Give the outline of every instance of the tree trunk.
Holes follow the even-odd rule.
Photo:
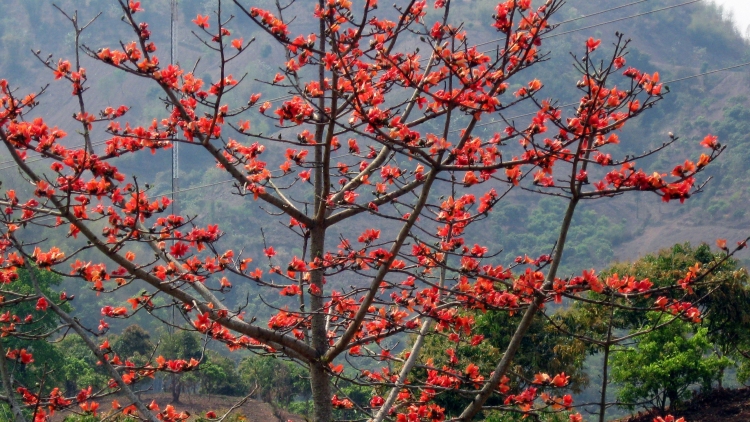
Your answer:
[[[536,313],[544,302],[545,297],[536,294],[526,310],[507,346],[502,358],[496,367],[492,375],[472,401],[463,411],[456,420],[463,421],[471,421],[481,411],[484,404],[494,392],[503,377],[510,367],[511,362],[520,346],[521,342],[532,323]],[[569,203],[561,227],[551,266],[541,290],[545,291],[551,289],[554,280],[561,260],[568,232],[578,200],[577,196],[580,191],[580,181],[576,188],[576,195]],[[585,162],[583,167],[585,171]]]
[[[4,391],[7,397],[7,402],[9,405],[14,422],[27,422],[21,407],[13,396],[15,392],[13,388],[11,376],[6,365],[6,359],[2,343],[0,341],[0,377]]]
[[[313,407],[313,422],[329,422],[333,420],[332,412],[330,376],[323,365],[319,364],[312,364],[310,370]]]
[[[606,406],[606,399],[608,379],[608,363],[611,345],[607,343],[604,349],[604,357],[603,366],[602,381],[600,403],[600,407],[599,422],[605,422]],[[610,336],[611,334],[611,321],[610,323]],[[609,337],[608,340],[609,343]]]
[[[679,396],[677,391],[667,391],[667,396],[669,400],[669,405],[670,411],[673,411],[676,407],[679,401]]]
[[[606,398],[608,382],[608,368],[610,351],[612,344],[612,332],[614,321],[614,307],[612,302],[614,299],[614,295],[610,295],[610,313],[608,325],[607,338],[604,348],[604,355],[602,375],[602,384],[600,402],[600,409],[599,422],[604,422],[606,410]]]
[[[178,375],[173,373],[172,375],[171,373],[171,385],[172,403],[179,403],[180,396],[181,392],[181,383],[178,378]]]
[[[321,361],[320,357],[324,356],[329,346],[327,337],[326,320],[323,310],[324,304],[323,297],[318,294],[310,294],[310,311],[313,312],[311,319],[310,335],[311,345],[315,350],[318,360],[310,362],[310,379],[313,403],[313,422],[328,422],[332,420],[332,397],[330,379],[327,369],[327,362]],[[309,262],[322,258],[325,252],[326,228],[324,224],[326,206],[325,200],[329,191],[328,175],[325,171],[326,155],[330,153],[330,146],[323,146],[328,143],[324,137],[324,122],[333,130],[333,122],[325,122],[321,117],[315,131],[316,146],[314,150],[314,161],[316,165],[314,177],[314,190],[315,194],[313,216],[315,221],[311,231],[310,253]],[[318,81],[323,87],[325,83],[325,69],[322,59],[327,47],[326,42],[326,19],[320,19],[319,23],[318,44],[321,54],[321,62],[318,68]],[[322,292],[324,275],[322,269],[313,269],[310,273],[310,284]],[[318,100],[318,106],[320,110],[325,110],[325,97],[321,96]],[[325,0],[318,0],[318,6],[322,11],[325,7]],[[335,103],[330,107],[335,110]],[[328,141],[332,135],[331,131]]]

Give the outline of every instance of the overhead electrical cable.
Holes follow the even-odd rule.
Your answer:
[[[582,15],[578,17],[569,19],[564,21],[552,23],[552,25],[560,26],[569,23],[584,19],[586,19],[602,14],[634,5],[645,2],[651,0],[639,0],[634,2],[619,6],[603,10],[586,15]],[[502,41],[501,37],[480,43],[476,45],[477,47],[486,45],[501,41]]]
[[[553,34],[543,38],[546,39],[601,26],[621,21],[639,17],[662,11],[685,6],[705,0],[691,0],[686,2],[640,13],[572,30]],[[557,23],[557,25],[561,25],[579,20],[588,19],[592,17],[645,2],[651,0],[640,0],[600,11],[588,15],[584,15]],[[672,83],[705,75],[746,66],[750,64],[750,62],[724,68],[665,82],[663,83]],[[288,99],[292,97],[291,95],[285,95],[267,100],[271,102]],[[509,119],[514,119],[529,116],[536,113],[528,113],[516,116]],[[33,158],[26,163],[31,163],[39,161],[46,157]],[[493,121],[476,125],[478,127],[484,126],[499,122]],[[6,167],[0,167],[0,171],[16,167],[18,167],[14,164]],[[499,39],[495,39],[477,45],[484,45],[499,41]],[[12,163],[12,159],[0,162],[0,165]],[[578,103],[569,103],[559,107],[569,107]],[[92,144],[97,146],[106,143],[106,141],[102,141]],[[83,146],[82,144],[72,147],[74,148]],[[169,30],[174,31],[173,24]],[[177,193],[184,191],[178,188]],[[450,132],[454,133],[459,130]]]
[[[665,10],[688,5],[702,0],[692,0],[687,2],[625,17],[561,33],[557,34],[553,34],[545,38],[551,38],[561,35],[592,28],[653,13]],[[639,0],[633,2],[585,15],[555,23],[558,26],[580,20],[588,19],[592,17],[635,5],[652,0]],[[170,39],[176,36],[177,31],[176,26],[176,0],[171,0],[170,31]],[[173,40],[170,51],[171,62],[176,61],[176,44]],[[291,94],[286,94],[265,101],[271,102],[293,98]],[[498,38],[477,44],[477,46],[487,45],[502,40]],[[13,159],[0,162],[0,165],[12,163]],[[85,145],[81,143],[70,148],[79,148]],[[9,167],[2,167],[1,171]],[[37,160],[31,160],[29,162],[39,161]],[[419,61],[426,61],[426,58]],[[173,165],[175,159],[173,156]],[[96,144],[100,145],[104,142]]]
[[[680,82],[686,80],[719,72],[725,71],[750,65],[750,62],[740,64],[726,67],[684,77],[662,82],[665,84]],[[216,182],[204,185],[200,185],[187,188],[181,190],[178,192],[183,192],[210,187],[226,183],[230,183],[236,181],[233,179],[220,182]],[[535,112],[515,116],[508,119],[511,120],[523,117],[527,117],[536,114]],[[563,104],[560,108],[575,106],[579,104],[578,102]],[[479,124],[474,127],[477,127],[496,123],[500,122],[487,122],[489,123]],[[457,131],[453,131],[452,133]]]
[[[739,64],[709,71],[663,82],[663,84],[674,83],[683,81],[706,75],[738,68],[750,65],[750,61],[745,63]],[[206,188],[229,183],[236,182],[236,178],[227,180],[189,187],[172,192],[175,193],[181,193]],[[536,112],[529,113],[523,114],[506,119],[511,120],[523,117],[527,117],[536,114]],[[572,102],[560,106],[560,108],[564,108],[578,105],[578,102]],[[494,121],[476,125],[475,127],[479,127],[499,123],[499,121]],[[0,171],[18,166],[16,165],[0,168]],[[32,162],[41,160],[42,158],[28,161]],[[459,130],[455,130],[448,133],[454,133]],[[279,170],[272,170],[273,173]]]
[[[697,74],[662,82],[662,84],[669,84],[691,79],[715,73],[738,68],[750,65],[750,62],[746,62],[740,64],[734,65]],[[536,112],[531,112],[507,118],[506,120],[511,120],[523,117],[531,116],[536,114]],[[557,108],[565,108],[579,105],[579,102],[570,102],[572,103],[567,103],[560,106]],[[502,121],[492,121],[475,125],[475,127],[480,127],[498,123]],[[451,131],[448,133],[456,133],[460,131],[458,128],[457,130]]]
[[[715,73],[726,71],[743,67],[750,65],[750,62],[747,62],[729,66],[675,79],[662,82],[663,84],[667,84],[679,82]],[[234,179],[225,181],[213,183],[206,185],[191,187],[175,191],[175,193],[179,193],[212,186],[219,184],[232,182]],[[536,112],[527,113],[518,115],[505,119],[508,120],[512,120],[524,117],[532,116],[536,114]],[[480,127],[502,123],[502,121],[492,121],[478,124],[474,127]],[[579,105],[579,102],[571,102],[559,106],[559,108],[565,108]],[[0,167],[0,171],[18,167],[15,163],[5,167]],[[39,157],[25,162],[31,163],[43,160],[46,157]],[[99,141],[91,145],[101,145],[107,141]],[[448,133],[455,133],[461,131],[458,129]]]
[[[691,0],[684,3],[665,7],[645,12],[612,20],[588,26],[567,31],[559,33],[554,33],[548,36],[541,38],[547,39],[556,37],[597,27],[634,18],[640,17],[654,13],[685,6],[705,0]]]
[[[544,39],[553,38],[562,35],[581,31],[613,23],[643,16],[658,12],[685,6],[705,0],[691,0],[684,3],[665,7],[644,12],[596,24],[585,27],[567,31],[561,33],[557,33],[541,38]],[[557,23],[558,26],[584,19],[587,19],[602,14],[634,5],[651,0],[639,0],[634,2],[599,11],[588,15],[581,16]],[[290,99],[294,96],[290,94],[268,100],[269,101],[276,101],[281,100]],[[475,46],[482,46],[503,40],[499,38],[483,42]],[[426,57],[418,60],[420,63],[430,59]],[[481,53],[489,53],[495,51],[491,49]]]

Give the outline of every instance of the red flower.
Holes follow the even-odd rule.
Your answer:
[[[141,2],[139,1],[130,1],[129,4],[129,8],[131,13],[135,13],[145,10],[140,7]]]
[[[38,299],[36,306],[36,310],[41,311],[45,311],[47,310],[49,305],[47,301],[44,297],[42,297]]]
[[[208,21],[209,19],[209,15],[203,16],[199,14],[198,14],[196,18],[191,22],[195,23],[198,26],[204,29],[208,28],[210,26]]]
[[[625,65],[626,61],[624,57],[620,56],[615,59],[613,64],[615,69],[619,69],[623,67]]]
[[[594,40],[592,36],[587,40],[586,44],[588,52],[593,52],[601,44],[601,40],[599,39]]]
[[[176,258],[180,258],[186,254],[188,252],[189,248],[188,244],[182,242],[178,242],[170,248],[170,253]]]
[[[708,134],[701,142],[700,145],[704,147],[709,148],[716,150],[720,148],[720,145],[718,141],[718,137],[713,135]]]

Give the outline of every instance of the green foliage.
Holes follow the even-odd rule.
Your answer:
[[[98,422],[102,419],[101,418],[93,416],[94,415],[70,415],[72,416],[68,416],[62,421],[65,422]]]
[[[547,373],[553,376],[562,372],[571,377],[568,387],[575,392],[580,391],[588,382],[586,375],[581,372],[585,350],[585,346],[583,342],[576,340],[558,330],[541,317],[534,320],[527,335],[523,339],[518,353],[514,361],[515,368],[514,372],[526,379],[533,379],[535,373],[540,372]],[[496,350],[496,355],[501,355],[500,351],[507,345],[513,334],[514,329],[520,321],[522,315],[509,316],[507,312],[489,312],[478,317],[476,325],[477,333],[485,336],[485,342]],[[497,358],[492,360],[497,363]]]
[[[557,240],[559,226],[565,211],[565,202],[557,198],[543,198],[534,207],[527,204],[510,204],[496,210],[491,214],[492,238],[488,240],[489,244],[503,249],[505,261],[510,263],[518,256],[528,255],[533,258],[550,253]],[[569,231],[568,243],[565,250],[561,269],[562,273],[578,272],[582,269],[609,264],[614,256],[613,247],[628,239],[624,224],[615,222],[591,209],[583,208],[576,213]]]
[[[552,376],[563,372],[571,378],[567,389],[576,393],[587,385],[588,379],[582,369],[585,356],[585,344],[560,332],[543,318],[535,318],[527,334],[522,341],[513,363],[513,375],[510,385],[515,392],[531,386],[528,382],[537,372],[547,373]],[[436,333],[427,337],[424,346],[423,355],[431,358],[437,367],[443,366],[463,372],[464,368],[452,368],[449,353],[454,352],[461,362],[471,362],[480,367],[481,373],[490,373],[502,357],[502,352],[510,340],[522,316],[518,314],[510,316],[507,312],[492,311],[484,314],[475,313],[475,334],[484,336],[484,340],[478,345],[472,345],[462,342],[457,345],[444,335]],[[463,409],[473,396],[446,392],[440,394],[436,400],[438,404],[446,409],[446,414],[452,415]],[[559,395],[559,388],[554,394]]]
[[[159,351],[166,359],[200,359],[202,352],[200,341],[194,333],[182,330],[178,330],[174,333],[166,336],[160,346]]]
[[[313,413],[313,404],[311,400],[302,400],[300,401],[295,401],[291,402],[286,406],[286,410],[295,414],[306,416],[311,416]]]
[[[197,336],[192,332],[181,330],[177,330],[175,333],[167,335],[164,342],[161,345],[159,351],[166,359],[181,359],[188,360],[193,359],[200,360],[203,352],[200,342]],[[172,394],[172,402],[179,402],[180,396],[184,389],[192,388],[195,391],[199,381],[198,376],[192,371],[187,373],[169,374],[165,379],[168,384]]]
[[[154,345],[150,339],[150,334],[143,328],[135,324],[126,328],[112,343],[112,347],[120,356],[128,358],[139,357],[148,357],[154,350]]]
[[[697,265],[701,272],[712,271],[685,291],[681,288],[661,291],[659,295],[670,296],[676,299],[695,303],[704,317],[701,325],[707,327],[710,340],[727,346],[741,342],[746,327],[750,322],[750,291],[747,271],[739,267],[739,263],[733,259],[724,259],[723,254],[714,254],[706,243],[694,248],[688,242],[647,255],[633,263],[618,263],[601,272],[600,278],[605,279],[610,276],[617,275],[621,277],[631,276],[638,280],[648,279],[652,283],[654,288],[675,286],[685,275],[687,271]],[[584,302],[577,302],[573,308],[573,314],[568,322],[577,321],[577,327],[590,333],[602,334],[606,332],[609,321],[609,312],[607,308]],[[614,312],[614,329],[631,330],[648,323],[646,316],[642,311],[623,308],[616,308]],[[618,299],[620,303],[630,308],[644,306],[647,302],[647,298],[636,296]],[[605,296],[593,293],[590,298],[602,300]]]
[[[712,376],[722,384],[724,366],[733,364],[732,359],[746,365],[739,352],[750,346],[750,329],[750,292],[747,272],[740,268],[737,261],[724,258],[723,254],[714,254],[706,244],[694,247],[685,242],[646,256],[633,263],[617,263],[599,274],[602,281],[616,274],[620,277],[632,276],[637,280],[649,279],[655,288],[674,286],[684,277],[689,268],[697,266],[703,270],[713,269],[712,273],[691,285],[691,291],[686,291],[681,288],[659,291],[658,295],[694,303],[703,314],[700,325],[686,325],[689,337],[699,329],[703,329],[703,335],[708,342],[707,358],[721,361],[722,365],[715,368],[716,372]],[[615,338],[641,330],[646,326],[653,325],[653,315],[645,314],[641,309],[645,306],[650,306],[649,299],[638,296],[619,296],[614,298],[601,294],[591,293],[589,299],[613,303],[614,307],[604,306],[599,303],[576,302],[571,308],[554,313],[553,319],[567,331],[606,342],[610,327]],[[592,344],[587,347],[591,354],[605,350],[601,345]],[[585,391],[586,400],[599,399],[597,391]],[[594,380],[601,371],[597,366],[588,370],[588,374]],[[622,384],[614,384],[608,391],[614,395]],[[598,366],[602,355],[593,357]],[[672,318],[667,313],[662,318]],[[668,337],[672,331],[662,334]]]
[[[2,354],[9,349],[26,349],[33,353],[35,362],[62,362],[65,357],[64,351],[44,339],[23,339],[13,336],[0,340]],[[44,312],[36,310],[36,300],[29,300],[14,305],[13,313],[21,317],[28,315],[33,318],[32,322],[24,324],[17,329],[33,336],[49,333],[54,335],[54,331],[58,326],[58,321],[51,312]],[[46,374],[44,365],[33,364],[29,365],[13,362],[9,366],[12,375],[21,385],[32,386],[43,378],[56,382],[66,380],[65,376],[56,371],[51,374]],[[19,296],[36,296],[36,292],[32,285],[29,273],[24,269],[18,269],[19,278],[2,289],[10,291]],[[43,293],[47,296],[53,298],[58,295],[52,289],[60,284],[62,277],[49,271],[41,271],[34,269],[35,277]],[[67,304],[63,304],[64,309],[69,310],[70,308]],[[48,381],[47,386],[53,383]]]
[[[272,356],[249,356],[241,361],[239,368],[241,379],[248,385],[250,390],[255,389],[255,396],[266,402],[285,406],[297,399],[308,399],[311,394],[309,381],[307,377],[307,370],[294,363],[285,361]]]
[[[82,389],[91,386],[100,386],[105,384],[109,378],[102,367],[96,364],[98,360],[93,354],[81,338],[75,335],[70,335],[57,344],[57,348],[61,356],[60,365],[56,372],[63,383],[67,395],[73,395]]]
[[[728,358],[709,355],[711,347],[706,328],[700,328],[695,333],[689,323],[677,320],[664,327],[653,329],[665,320],[664,314],[653,313],[649,315],[650,325],[645,328],[653,330],[636,339],[636,345],[617,352],[611,357],[612,379],[622,385],[618,399],[628,403],[635,403],[642,400],[647,400],[662,411],[669,405],[673,408],[689,395],[690,388],[699,383],[704,389],[710,389],[713,383],[727,366],[731,363]]]
[[[528,415],[522,413],[508,412],[491,411],[485,413],[484,422],[525,422],[529,420]],[[570,412],[557,412],[555,413],[544,413],[536,415],[535,420],[541,422],[570,422]]]
[[[200,365],[200,369],[198,375],[201,385],[201,392],[209,394],[218,394],[234,396],[239,396],[247,393],[247,386],[241,379],[237,370],[237,365],[230,359],[215,352],[208,352],[206,360]]]

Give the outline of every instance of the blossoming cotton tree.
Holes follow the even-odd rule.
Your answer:
[[[611,144],[618,144],[618,131],[663,97],[659,76],[627,67],[622,36],[608,51],[590,38],[578,60],[580,105],[567,112],[543,97],[543,82],[523,77],[525,70],[543,60],[544,36],[555,28],[548,23],[563,1],[506,0],[498,3],[491,21],[500,39],[488,52],[469,44],[463,26],[450,20],[451,1],[403,0],[390,10],[376,1],[321,0],[265,10],[234,1],[244,13],[244,24],[222,14],[220,1],[215,16],[198,15],[193,21],[201,41],[212,50],[211,65],[221,77],[210,85],[187,69],[161,62],[139,2],[118,0],[133,38],[97,48],[79,45],[83,56],[144,79],[161,90],[168,107],[147,127],[128,121],[128,106],[116,104],[98,112],[85,109],[86,99],[94,95],[79,60],[42,60],[60,81],[71,83],[81,106],[71,122],[52,122],[34,112],[43,92],[20,95],[10,81],[1,80],[0,138],[28,184],[1,187],[0,281],[10,283],[26,268],[36,289],[31,295],[2,290],[2,336],[25,336],[24,315],[16,314],[16,303],[34,301],[39,312],[56,314],[63,326],[80,335],[111,376],[110,384],[66,398],[53,386],[37,391],[8,377],[8,360],[26,358],[27,350],[10,350],[1,362],[3,398],[20,422],[32,411],[35,421],[71,406],[96,415],[100,395],[119,388],[129,402],[112,408],[148,420],[181,420],[188,416],[171,406],[141,403],[131,386],[154,373],[198,370],[201,362],[157,359],[138,367],[112,350],[105,333],[109,320],[154,311],[154,297],[167,297],[195,330],[229,347],[283,356],[309,368],[315,421],[331,421],[336,408],[351,408],[356,404],[333,389],[337,377],[376,387],[369,404],[357,404],[357,410],[371,420],[444,420],[446,412],[431,401],[436,395],[457,392],[475,397],[455,420],[472,420],[493,395],[521,412],[571,408],[571,399],[554,395],[554,388],[567,385],[566,374],[538,374],[536,384],[548,390],[511,391],[509,367],[521,340],[538,310],[547,302],[589,291],[648,296],[654,293],[648,280],[599,279],[593,270],[565,279],[557,274],[573,212],[582,200],[611,197],[633,191],[650,191],[665,201],[687,199],[696,188],[695,178],[723,149],[713,136],[703,140],[706,153],[677,167],[669,174],[642,172],[633,156],[612,157]],[[222,247],[221,236],[228,228],[170,213],[170,199],[153,196],[134,174],[123,174],[116,166],[117,157],[170,148],[175,142],[195,144],[235,181],[230,192],[259,203],[298,236],[300,255],[283,257],[269,243],[260,257]],[[555,249],[548,255],[503,263],[467,230],[502,205],[502,199],[513,189],[558,196],[568,201]],[[466,308],[524,314],[493,373],[481,373],[476,365],[451,358],[451,366],[436,367],[421,352],[424,336],[438,332],[456,342],[479,343]],[[241,79],[228,73],[228,63],[255,47],[232,34],[231,25],[257,24],[287,52],[281,71],[268,82],[282,96],[271,101],[254,94],[240,105],[226,101]],[[111,299],[99,328],[83,326],[64,306],[72,297],[44,295],[33,274],[50,270],[81,281],[104,296],[132,285],[137,293],[124,303]],[[286,296],[287,304],[266,321],[246,320],[241,308],[228,308],[222,298],[231,286],[231,281],[257,285],[268,294]],[[687,318],[699,318],[693,305],[659,296],[652,308]],[[263,134],[253,130],[248,119],[252,112],[273,120],[279,133]],[[399,356],[385,339],[412,334],[412,348]],[[490,137],[474,133],[481,119],[504,121]],[[24,161],[31,150],[44,155],[51,163],[41,171]],[[297,33],[296,14],[314,17],[316,30]],[[105,129],[109,138],[102,149],[89,141],[94,126]],[[62,127],[81,132],[85,147],[73,147]],[[527,119],[507,119],[509,109],[533,110]],[[72,236],[68,249],[44,239]],[[425,19],[429,6],[443,13],[435,22]],[[680,281],[685,289],[701,274],[697,272]],[[673,138],[645,155],[657,153],[677,139]],[[413,368],[420,367],[426,378],[414,378]]]

